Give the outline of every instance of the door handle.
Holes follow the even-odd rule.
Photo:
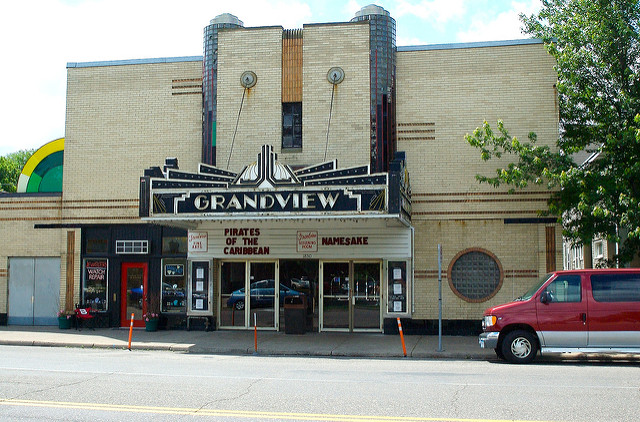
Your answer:
[[[584,322],[585,324],[587,319],[587,315],[586,313],[582,313],[581,316],[583,324]]]

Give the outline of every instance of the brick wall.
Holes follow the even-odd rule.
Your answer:
[[[226,169],[237,172],[255,160],[262,144],[271,144],[279,152],[281,137],[282,34],[282,27],[267,27],[261,28],[221,30],[218,39],[218,74],[216,140],[216,162],[218,167]],[[244,71],[253,71],[257,77],[256,85],[246,90],[240,83],[241,76]]]
[[[511,135],[525,141],[529,132],[537,132],[539,144],[553,145],[558,138],[558,115],[556,100],[554,61],[541,43],[498,47],[468,48],[399,52],[397,58],[397,119],[399,132],[408,124],[417,125],[418,129],[431,129],[426,139],[408,140],[412,135],[399,133],[398,149],[406,151],[408,164],[412,179],[421,181],[419,185],[414,185],[414,193],[496,192],[491,186],[478,184],[474,179],[476,174],[494,175],[495,162],[482,162],[478,150],[465,143],[464,135],[471,132],[487,120],[495,130],[497,120],[502,119]]]
[[[411,179],[415,233],[415,319],[433,319],[438,317],[437,244],[443,244],[443,298],[445,319],[478,319],[485,307],[511,300],[526,291],[546,270],[545,224],[505,224],[505,219],[522,218],[533,219],[538,217],[538,210],[546,209],[547,192],[544,188],[534,187],[509,195],[506,190],[478,184],[475,174],[493,176],[498,165],[503,165],[509,160],[483,162],[478,151],[466,143],[463,137],[487,120],[495,130],[497,120],[502,119],[511,135],[524,141],[530,131],[537,132],[539,144],[554,145],[557,139],[558,117],[556,100],[554,62],[541,44],[522,44],[511,46],[405,51],[398,52],[397,102],[398,150],[407,152],[407,163]],[[503,267],[503,284],[497,294],[487,302],[469,303],[454,294],[448,283],[446,272],[456,254],[469,248],[482,248],[494,254]],[[556,254],[557,270],[562,268],[561,228],[556,227]]]
[[[325,146],[327,150],[326,160],[338,158],[339,167],[369,164],[369,24],[349,23],[326,25],[307,25],[303,31],[303,148],[299,151],[281,151],[282,125],[281,109],[282,87],[282,28],[276,27],[225,30],[219,34],[219,48],[217,146],[217,165],[232,171],[239,171],[254,159],[264,143],[273,145],[280,161],[293,166],[316,164],[325,160]],[[332,85],[326,80],[329,68],[340,65],[345,72],[345,80],[335,88],[332,108],[331,106]],[[249,70],[255,72],[258,79],[255,87],[245,90],[240,84],[240,74]],[[329,111],[331,111],[331,123],[329,127]],[[327,132],[329,128],[329,141],[327,146]]]
[[[303,92],[303,163],[313,164],[325,161],[325,147],[327,151],[326,159],[337,159],[339,168],[369,164],[370,146],[370,100],[369,27],[367,22],[325,25],[308,25],[304,27]],[[327,74],[332,67],[341,67],[345,74],[344,80],[334,87],[327,79]],[[333,107],[330,106],[333,89]],[[331,110],[331,121],[329,126],[329,114]],[[293,156],[286,159],[293,161]],[[327,144],[327,129],[329,136]]]
[[[162,165],[167,155],[176,156],[181,169],[194,171],[201,157],[202,97],[201,89],[202,61],[68,68],[67,104],[63,188],[63,219],[99,222],[116,219],[126,222],[138,217],[139,178],[147,167]]]

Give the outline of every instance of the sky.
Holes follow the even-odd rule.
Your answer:
[[[0,9],[0,42],[2,54],[0,69],[0,123],[2,127],[0,138],[0,156],[23,149],[36,149],[49,142],[65,136],[66,63],[167,57],[198,56],[203,55],[203,30],[213,18],[223,13],[231,13],[243,21],[245,27],[270,26],[278,25],[288,29],[302,28],[303,24],[350,21],[361,8],[374,0],[178,0],[21,0],[13,2],[2,2]],[[520,32],[521,25],[517,15],[537,13],[541,6],[541,0],[379,0],[374,3],[387,10],[396,21],[396,45],[401,46],[522,39],[528,37]]]

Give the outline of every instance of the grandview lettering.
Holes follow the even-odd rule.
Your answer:
[[[284,194],[280,193],[246,193],[242,194],[238,193],[228,194],[203,194],[197,195],[194,199],[194,207],[200,211],[243,211],[248,210],[263,211],[284,210],[288,209],[297,210],[330,210],[334,208],[341,195],[340,192],[335,191],[333,192],[317,192],[289,193]]]

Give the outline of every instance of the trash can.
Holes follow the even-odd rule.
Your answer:
[[[289,296],[284,298],[284,312],[285,334],[304,334],[306,330],[306,296]]]

